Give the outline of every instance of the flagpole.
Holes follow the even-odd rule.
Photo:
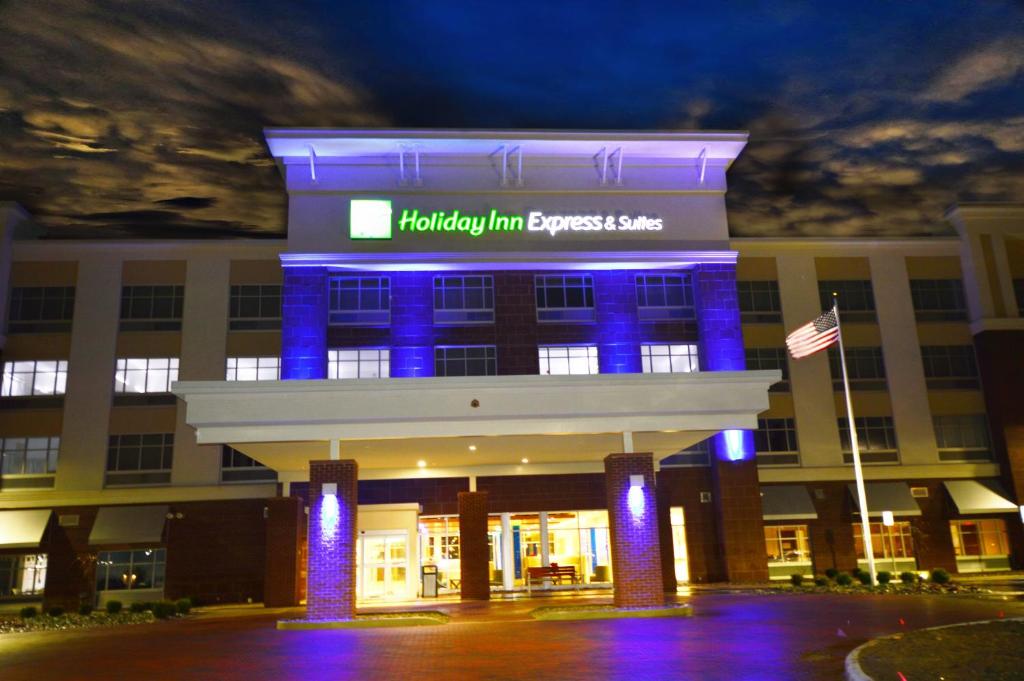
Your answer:
[[[835,316],[838,335],[838,345],[840,364],[842,369],[848,425],[849,429],[858,500],[860,511],[864,551],[867,558],[870,577],[872,586],[876,585],[876,576],[865,485],[854,416],[843,342],[843,338],[838,307],[837,295],[833,292],[833,312]]]

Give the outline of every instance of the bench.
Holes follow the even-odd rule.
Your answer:
[[[557,584],[569,584],[578,586],[579,582],[577,578],[574,566],[560,566],[554,563],[547,567],[528,567],[526,583],[529,594],[531,591],[532,583],[536,581],[540,583],[547,581]]]

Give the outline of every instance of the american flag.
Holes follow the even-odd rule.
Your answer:
[[[798,359],[809,356],[826,348],[837,341],[839,334],[838,321],[834,310],[830,310],[814,320],[800,327],[787,336],[786,343],[792,357]]]

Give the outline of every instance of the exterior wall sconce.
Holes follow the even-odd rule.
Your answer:
[[[321,487],[321,492],[323,496],[336,496],[337,492],[337,483],[323,483]]]
[[[645,484],[643,475],[630,475],[630,488],[644,488]]]

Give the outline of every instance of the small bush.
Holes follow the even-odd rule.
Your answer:
[[[814,584],[819,587],[824,587],[828,585],[829,581],[826,577],[819,577],[814,578]]]
[[[173,616],[177,613],[177,607],[175,603],[171,601],[160,601],[152,604],[152,609],[154,616],[160,619],[166,619]]]
[[[63,616],[65,612],[64,608],[57,606],[49,608],[48,613],[49,617],[58,617]]]
[[[38,613],[37,608],[33,606],[22,607],[19,612],[21,619],[30,619],[36,617]]]
[[[918,577],[914,572],[904,571],[899,574],[900,579],[903,584],[912,584],[917,583]]]
[[[852,583],[852,578],[849,574],[845,573],[840,573],[836,576],[835,581],[836,584],[842,586],[850,586]]]
[[[143,602],[132,602],[129,606],[130,612],[135,613],[142,613],[150,609],[151,609],[151,604]]]
[[[121,612],[123,608],[122,602],[118,600],[111,600],[106,603],[105,607],[108,614],[115,615]]]
[[[856,574],[856,578],[859,580],[862,585],[871,585],[872,581],[870,573],[863,571],[861,571]]]
[[[930,574],[931,581],[936,584],[947,584],[950,580],[950,574],[945,570],[941,568],[933,568]]]
[[[790,575],[790,581],[793,586],[801,586],[805,577],[801,574],[795,573]]]
[[[91,615],[94,609],[92,605],[88,604],[80,604],[78,611],[79,615],[86,616]]]
[[[189,613],[192,607],[192,603],[191,599],[187,598],[180,598],[176,603],[176,607],[178,614],[185,615]]]
[[[877,580],[880,585],[886,585],[890,582],[892,578],[892,574],[887,571],[879,571],[877,575]]]
[[[860,579],[859,578],[860,574],[864,571],[862,570],[859,566],[852,569],[851,572],[852,577]]]
[[[835,568],[829,568],[825,570],[825,576],[831,580],[835,580],[839,573],[839,571]]]

